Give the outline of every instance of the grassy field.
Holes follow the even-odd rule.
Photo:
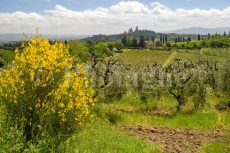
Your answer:
[[[193,112],[190,108],[193,107],[189,104],[185,105],[180,113],[176,113],[174,109],[177,104],[176,100],[172,98],[168,97],[162,97],[161,99],[157,100],[150,101],[147,103],[142,102],[137,95],[133,94],[131,95],[126,95],[119,101],[114,102],[106,104],[100,104],[96,107],[100,108],[97,113],[101,116],[105,116],[113,122],[117,124],[126,124],[131,125],[135,124],[149,126],[163,126],[171,128],[189,128],[201,130],[205,130],[216,127],[220,126],[224,126],[226,128],[230,130],[230,117],[229,119],[230,112],[218,112],[214,107],[214,103],[218,103],[221,101],[227,100],[227,98],[221,98],[218,102],[214,96],[209,98],[205,108],[197,112]],[[158,113],[153,115],[154,111]]]
[[[146,127],[163,127],[173,129],[177,128],[182,129],[192,129],[200,131],[208,131],[212,129],[225,129],[224,139],[207,144],[203,144],[203,146],[199,149],[203,152],[210,153],[218,153],[220,152],[227,153],[229,150],[230,141],[229,143],[230,121],[230,112],[220,112],[214,109],[213,104],[222,101],[226,100],[226,98],[219,99],[219,101],[214,97],[210,97],[207,104],[206,108],[197,112],[193,112],[187,113],[186,105],[182,112],[170,115],[152,115],[146,112],[138,112],[138,110],[164,110],[166,111],[171,110],[176,106],[176,101],[172,99],[166,97],[162,99],[157,101],[153,101],[146,103],[141,102],[138,96],[132,95],[133,96],[128,95],[123,97],[120,101],[118,101],[106,104],[99,104],[96,109],[96,113],[99,117],[116,125],[129,125],[127,126],[140,125]],[[187,106],[188,108],[191,106]]]
[[[163,64],[166,62],[173,62],[173,59],[188,59],[194,62],[202,60],[207,61],[207,60],[212,61],[224,61],[228,58],[221,56],[216,56],[201,54],[194,53],[190,53],[183,51],[178,52],[176,51],[163,51],[137,50],[131,50],[127,49],[122,53],[118,54],[113,57],[113,59],[120,59],[124,61],[125,63],[130,64],[137,64],[150,63],[155,62]],[[169,56],[176,52],[176,54],[172,56]]]
[[[97,118],[94,118],[93,122],[89,123],[80,134],[75,136],[73,139],[76,139],[73,141],[78,143],[76,143],[72,144],[76,146],[76,152],[83,153],[132,153],[160,153],[160,150],[155,146],[149,143],[145,140],[142,138],[135,137],[131,136],[129,136],[123,132],[118,128],[115,127],[110,123]]]

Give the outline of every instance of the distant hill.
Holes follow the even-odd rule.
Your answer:
[[[196,27],[192,27],[190,28],[182,29],[171,31],[166,32],[166,33],[170,33],[185,34],[209,34],[207,33],[213,34],[217,33],[222,34],[225,32],[228,34],[230,31],[230,27],[226,27],[214,28],[208,28]]]
[[[8,33],[4,34],[1,34],[0,32],[0,42],[8,42],[19,41],[24,40],[24,38],[23,34],[15,34],[11,33],[7,34]],[[78,39],[82,39],[87,37],[89,36],[79,35],[41,35],[51,40],[67,40]],[[34,34],[26,34],[26,35],[28,39],[33,37],[36,35]]]
[[[87,37],[89,38],[82,39],[82,41],[88,41],[92,42],[103,41],[109,41],[120,40],[124,38],[125,37],[133,37],[137,39],[138,41],[140,38],[140,36],[144,36],[145,39],[150,41],[154,38],[155,40],[159,40],[161,37],[162,36],[166,36],[167,34],[167,40],[170,42],[175,41],[176,38],[180,37],[180,38],[182,37],[186,39],[189,37],[193,40],[193,39],[197,39],[197,35],[193,34],[179,34],[173,33],[157,32],[150,30],[144,29],[140,30],[137,26],[135,30],[131,28],[129,30],[119,34],[107,35],[103,34],[105,35],[100,34],[98,35],[94,35],[91,37]]]
[[[144,30],[139,30],[137,26],[135,30],[132,29],[132,28],[127,31],[124,32],[119,34],[108,35],[104,34],[94,35],[91,37],[85,38],[87,39],[81,39],[84,41],[88,41],[95,42],[103,40],[105,41],[109,41],[120,40],[124,38],[125,36],[128,37],[132,37],[139,38],[140,36],[144,36],[146,38],[152,39],[153,35],[156,38],[159,34],[154,31],[143,29]]]

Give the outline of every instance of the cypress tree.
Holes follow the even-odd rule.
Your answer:
[[[168,41],[168,37],[169,36],[165,35],[165,43],[169,42]]]
[[[162,35],[160,33],[160,41],[163,42]]]
[[[140,36],[139,47],[145,48],[143,47],[145,47],[145,43],[144,36]]]
[[[198,34],[198,40],[201,40],[201,36],[202,35]]]
[[[138,47],[137,39],[135,38],[133,38],[133,47]]]
[[[155,37],[153,35],[152,37],[152,41],[154,44],[155,40]]]
[[[127,40],[125,35],[124,38],[123,37],[122,42],[125,47],[127,47]]]

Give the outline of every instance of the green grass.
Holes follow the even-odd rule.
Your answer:
[[[229,153],[230,151],[230,137],[229,132],[223,140],[216,141],[210,144],[205,144],[207,145],[203,146],[203,151],[206,153]]]
[[[188,128],[202,130],[207,130],[211,128],[218,127],[224,127],[230,129],[230,112],[220,112],[216,111],[212,105],[209,105],[211,103],[217,103],[218,101],[216,98],[212,97],[208,99],[208,104],[204,109],[196,112],[190,110],[188,109],[193,107],[189,104],[183,107],[182,112],[177,113],[173,115],[152,115],[147,112],[143,111],[137,111],[140,110],[162,110],[168,112],[170,111],[175,112],[175,108],[177,104],[176,99],[164,96],[158,100],[154,100],[147,103],[141,102],[137,94],[128,94],[123,97],[120,101],[116,101],[111,103],[105,104],[102,103],[97,105],[96,113],[100,117],[108,120],[112,123],[120,124],[135,125],[140,124],[138,125],[153,126],[162,126],[172,128]],[[133,112],[119,111],[119,110],[127,110]],[[225,98],[219,100],[219,102],[227,99]]]
[[[207,129],[215,127],[216,123],[217,123],[218,117],[217,113],[213,112],[209,112],[205,113],[201,112],[199,113],[189,114],[179,113],[175,115],[169,116],[157,116],[149,115],[141,113],[131,113],[133,114],[125,113],[120,113],[120,119],[119,123],[131,125],[135,124],[136,125],[155,126],[162,126],[172,128],[187,128],[203,130],[207,130]]]
[[[131,50],[125,49],[124,52],[113,57],[113,59],[120,59],[124,61],[125,63],[130,64],[137,64],[150,63],[155,62],[163,64],[166,62],[169,57],[174,51],[157,51],[139,50]],[[220,61],[225,61],[226,59],[226,57],[214,56],[209,55],[192,53],[182,52],[177,52],[176,57],[175,55],[174,59],[187,59],[191,60],[195,62],[201,60]]]
[[[160,126],[172,128],[188,128],[202,130],[207,130],[221,125],[222,126],[229,127],[230,123],[228,117],[230,114],[229,112],[219,113],[213,110],[208,110],[208,109],[203,111],[191,113],[185,113],[181,112],[174,115],[151,115],[147,113],[139,112],[134,112],[130,113],[126,112],[118,112],[113,110],[114,106],[116,106],[115,104],[111,106],[112,105],[103,104],[101,104],[97,107],[100,107],[100,111],[97,111],[98,116],[106,120],[108,120],[112,123],[130,125],[134,125],[155,126]]]
[[[171,108],[176,106],[177,105],[177,101],[174,98],[166,96],[162,96],[160,99],[156,99],[148,100],[148,102],[142,102],[140,99],[139,95],[134,92],[127,93],[129,94],[124,95],[120,101],[113,102],[112,105],[114,105],[119,108],[130,109],[140,109],[144,110],[153,108],[164,109],[166,107]]]
[[[75,152],[84,153],[158,153],[161,151],[158,149],[152,144],[148,143],[148,142],[141,138],[130,136],[129,136],[115,127],[112,126],[108,123],[99,119],[97,119],[92,123],[88,124],[82,132],[78,135],[76,135],[75,140],[75,144],[76,148],[77,148]]]

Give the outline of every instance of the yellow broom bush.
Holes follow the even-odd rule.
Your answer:
[[[46,135],[55,139],[58,138],[58,143],[77,131],[79,127],[90,115],[91,108],[94,104],[93,94],[94,92],[91,86],[91,79],[86,77],[84,69],[82,65],[73,66],[73,59],[68,52],[68,48],[63,42],[57,42],[50,44],[48,40],[38,36],[22,46],[22,51],[16,50],[16,55],[14,61],[0,73],[0,99],[6,111],[7,119],[11,121],[12,125],[15,125],[22,130],[27,142],[42,138]]]

